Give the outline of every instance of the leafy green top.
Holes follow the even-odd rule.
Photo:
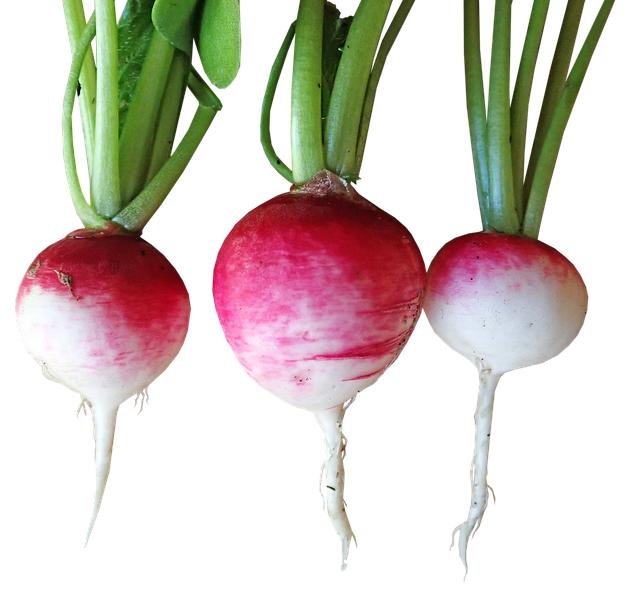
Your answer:
[[[219,19],[235,20],[228,52],[218,57],[206,51],[201,56],[205,69],[225,67],[227,84],[235,77],[239,63],[239,0],[128,0],[117,25],[112,0],[96,0],[96,13],[86,24],[81,0],[63,0],[73,58],[63,107],[63,150],[68,182],[76,211],[86,227],[104,227],[115,222],[130,231],[140,231],[159,207],[187,165],[222,104],[190,64],[193,41],[206,34],[209,38],[226,33],[216,27],[216,19],[211,20],[208,28],[201,26],[200,19],[204,11],[213,6]],[[80,101],[87,156],[91,177],[91,200],[88,204],[79,185],[75,164],[71,119],[78,80],[84,81],[80,86]],[[199,105],[189,129],[174,151],[173,145],[184,95],[188,87],[198,100]],[[90,43],[97,36],[98,66],[96,70]]]

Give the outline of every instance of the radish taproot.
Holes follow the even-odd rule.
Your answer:
[[[524,158],[529,97],[537,55],[550,1],[534,0],[512,102],[509,95],[511,0],[496,0],[488,104],[485,110],[480,51],[479,0],[464,0],[465,69],[468,113],[477,188],[484,231],[470,234],[450,240],[436,255],[427,270],[427,287],[424,311],[437,335],[477,367],[480,385],[475,420],[476,424],[475,445],[471,473],[472,496],[467,520],[456,528],[460,557],[467,571],[467,547],[470,538],[480,525],[487,504],[489,489],[487,482],[488,462],[494,394],[500,377],[506,372],[547,361],[565,349],[580,332],[587,310],[587,290],[577,270],[562,254],[537,239],[544,205],[564,130],[590,60],[614,1],[605,0],[568,76],[569,66],[584,2],[569,1],[548,82],[525,179]]]
[[[80,394],[81,407],[90,406],[94,424],[96,478],[94,502],[85,542],[89,541],[103,497],[110,468],[117,412],[121,403],[135,395],[144,405],[149,385],[166,369],[178,353],[186,337],[190,312],[189,296],[183,281],[167,259],[139,235],[186,167],[221,105],[191,65],[195,7],[162,0],[129,1],[117,24],[113,0],[95,0],[95,12],[86,23],[82,0],[63,0],[73,58],[63,104],[63,157],[73,204],[85,228],[74,232],[42,251],[28,269],[20,285],[16,301],[17,324],[25,347],[41,366],[46,377]],[[78,179],[73,143],[72,116],[76,93],[79,97],[91,187],[91,201],[87,203]],[[185,90],[189,88],[200,102],[192,123],[173,153],[172,148]],[[94,62],[91,43],[96,36],[98,69]]]
[[[345,511],[343,459],[346,451],[342,427],[345,411],[360,391],[374,383],[398,356],[410,336],[421,312],[425,286],[425,267],[419,250],[409,231],[401,223],[359,195],[349,181],[357,180],[375,91],[384,60],[413,2],[403,1],[381,45],[373,70],[372,64],[391,2],[362,0],[353,18],[341,19],[335,6],[322,0],[301,0],[296,23],[290,28],[273,67],[263,105],[261,136],[268,159],[292,185],[290,192],[271,199],[247,214],[230,232],[219,251],[214,271],[213,292],[216,310],[226,338],[243,368],[263,387],[290,404],[313,411],[325,435],[325,459],[321,484],[329,516],[341,541],[342,569],[346,568],[350,542],[354,536]],[[293,171],[276,155],[270,141],[269,114],[276,85],[294,33],[296,38],[293,68],[291,132]]]

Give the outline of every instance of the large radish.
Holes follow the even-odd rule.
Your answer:
[[[425,267],[417,245],[408,230],[394,218],[370,203],[337,176],[327,172],[318,174],[310,183],[263,203],[239,221],[222,244],[215,266],[213,288],[216,310],[226,338],[244,369],[256,382],[285,401],[313,412],[325,434],[326,453],[324,489],[330,518],[341,540],[344,564],[352,534],[343,503],[344,480],[342,422],[347,402],[374,383],[394,361],[408,340],[421,313],[424,295]]]
[[[375,382],[400,354],[420,316],[424,294],[425,267],[417,245],[404,225],[359,195],[350,183],[358,178],[374,96],[384,60],[414,1],[403,0],[371,67],[391,2],[362,0],[354,17],[341,18],[335,6],[323,0],[300,0],[297,23],[290,28],[273,67],[263,105],[261,139],[270,162],[292,184],[291,191],[261,204],[236,224],[221,247],[214,270],[213,291],[217,313],[227,340],[244,369],[262,386],[288,403],[314,412],[326,439],[322,489],[331,521],[341,541],[341,569],[346,568],[350,542],[354,536],[345,511],[343,462],[346,441],[342,433],[344,413],[358,393]],[[270,110],[279,77],[294,34],[296,38],[293,65],[291,138],[293,163],[291,171],[276,154],[270,138]]]

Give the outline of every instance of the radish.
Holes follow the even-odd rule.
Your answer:
[[[382,42],[372,70],[372,64],[391,1],[362,0],[353,18],[341,19],[335,6],[322,0],[301,0],[296,23],[291,27],[273,67],[263,105],[262,140],[266,154],[276,169],[293,184],[290,191],[258,206],[235,225],[221,247],[214,269],[213,292],[216,310],[226,338],[243,368],[257,383],[286,402],[313,412],[325,435],[325,459],[321,476],[321,487],[331,521],[341,541],[341,569],[346,568],[350,542],[354,536],[345,510],[343,461],[347,446],[342,430],[345,411],[360,391],[374,383],[399,355],[413,331],[421,312],[425,286],[425,267],[419,250],[409,231],[401,223],[359,195],[351,184],[358,177],[374,93],[385,58],[413,2],[403,1]],[[292,97],[292,170],[285,166],[270,144],[269,114],[277,81],[295,33]]]
[[[485,111],[479,40],[479,0],[465,0],[464,10],[465,68],[469,122],[483,231],[459,237],[446,244],[437,254],[428,268],[424,311],[433,329],[450,347],[471,361],[478,369],[480,386],[475,417],[476,431],[471,473],[471,502],[467,520],[453,531],[459,534],[459,554],[467,572],[467,542],[480,525],[488,500],[487,471],[494,395],[500,377],[508,371],[547,361],[565,349],[580,332],[587,310],[587,290],[577,270],[562,254],[537,239],[544,205],[562,136],[588,65],[614,1],[605,0],[567,78],[583,3],[569,0],[555,54],[525,178],[524,159],[528,105],[536,59],[550,1],[534,1],[517,78],[511,102],[509,92],[511,0],[496,0],[488,104]]]
[[[135,395],[143,408],[149,385],[166,369],[178,353],[186,337],[190,312],[189,295],[177,271],[160,252],[140,237],[141,231],[179,178],[222,105],[191,66],[195,6],[178,6],[166,0],[129,1],[117,25],[113,0],[96,0],[94,13],[86,24],[81,0],[63,0],[73,58],[64,99],[63,124],[64,162],[73,203],[85,229],[73,232],[40,253],[28,269],[20,285],[16,301],[17,324],[25,347],[41,366],[45,376],[80,394],[80,408],[90,406],[94,424],[96,479],[95,496],[85,543],[89,540],[103,497],[110,468],[117,412],[121,403]],[[80,97],[82,122],[91,181],[91,204],[85,200],[76,171],[71,119],[76,94]],[[171,151],[185,90],[188,86],[200,103],[191,126],[172,155]],[[91,42],[96,37],[98,69],[94,64]],[[227,55],[220,58],[238,62],[237,58]]]

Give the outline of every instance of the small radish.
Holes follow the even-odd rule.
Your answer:
[[[477,187],[484,231],[459,237],[446,244],[436,255],[428,269],[424,311],[437,335],[477,367],[480,385],[475,419],[476,429],[471,475],[472,496],[467,520],[454,530],[453,536],[459,532],[459,554],[467,570],[467,542],[480,525],[488,500],[487,470],[494,396],[500,376],[511,370],[545,362],[560,353],[573,341],[582,327],[587,309],[587,290],[576,268],[556,250],[537,239],[541,218],[562,136],[588,65],[614,1],[605,0],[568,77],[569,66],[583,4],[569,2],[549,78],[525,179],[524,160],[528,106],[534,69],[549,3],[537,0],[533,5],[512,101],[509,95],[511,0],[496,0],[488,107],[485,103],[480,54],[479,0],[466,0],[464,6],[465,68],[468,112]]]
[[[25,347],[43,369],[44,376],[80,394],[81,406],[90,406],[94,424],[96,479],[95,496],[85,543],[89,540],[103,497],[110,468],[117,412],[121,403],[135,395],[144,405],[149,385],[171,364],[186,338],[190,312],[189,295],[177,271],[161,253],[140,237],[141,231],[181,175],[221,105],[191,66],[194,6],[181,5],[165,0],[128,2],[117,25],[113,0],[95,0],[95,12],[86,24],[81,1],[63,0],[73,57],[64,100],[63,125],[64,162],[73,203],[85,229],[73,232],[44,250],[33,260],[20,285],[16,301],[17,322]],[[82,121],[91,180],[91,204],[86,201],[77,178],[73,142],[72,115],[76,93],[80,97]],[[187,86],[201,103],[192,123],[179,145],[171,152],[183,98]],[[96,37],[98,69],[94,64],[91,42]]]
[[[480,383],[476,415],[475,449],[472,468],[472,497],[468,520],[458,527],[461,557],[466,564],[465,550],[470,537],[480,524],[488,500],[487,467],[495,389],[501,376],[508,371],[544,362],[556,356],[570,344],[580,331],[587,311],[587,291],[581,277],[573,265],[556,250],[542,242],[525,237],[487,232],[480,232],[459,237],[446,244],[437,254],[429,266],[424,311],[436,334],[452,348],[472,362],[478,370]]]
[[[358,393],[375,382],[396,359],[410,336],[421,312],[425,286],[425,267],[419,250],[409,231],[395,219],[359,195],[349,181],[357,179],[376,85],[386,56],[413,2],[404,0],[391,24],[372,71],[373,60],[391,1],[362,0],[353,19],[340,19],[338,9],[323,0],[301,0],[296,25],[291,27],[273,67],[263,105],[262,142],[271,164],[293,185],[290,192],[271,199],[253,210],[235,225],[221,247],[214,269],[213,292],[216,310],[226,338],[242,366],[258,384],[290,404],[312,411],[325,435],[325,451],[323,495],[332,524],[341,541],[342,569],[346,568],[350,542],[354,536],[345,511],[343,463],[346,441],[342,433],[343,415]],[[279,76],[295,30],[296,39],[293,68],[292,107],[292,171],[277,156],[270,143],[269,112]],[[323,29],[333,31],[329,43],[323,36]]]

